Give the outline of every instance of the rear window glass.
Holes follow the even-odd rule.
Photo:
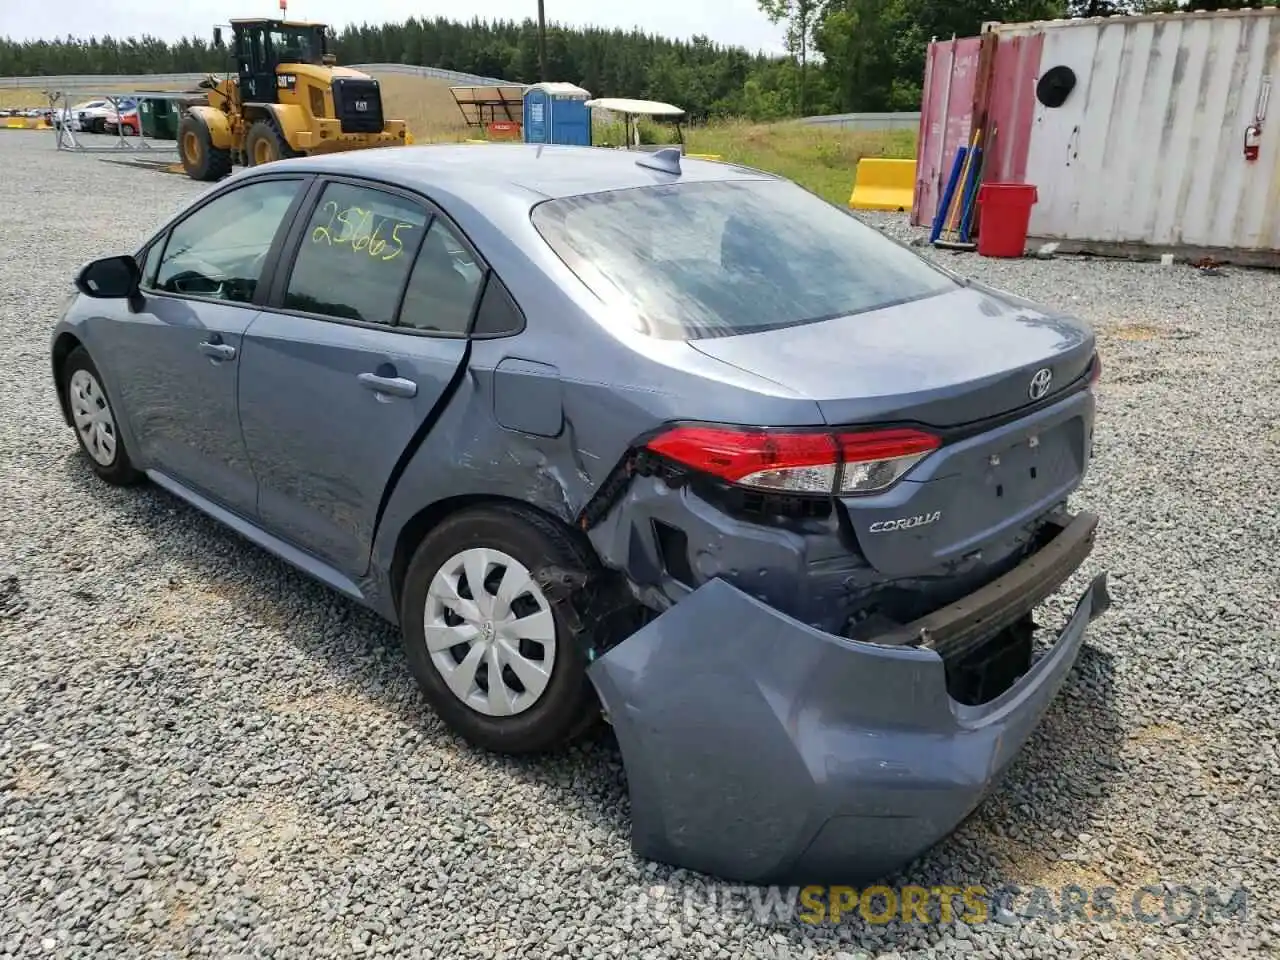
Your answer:
[[[847,213],[788,181],[710,181],[636,188],[549,200],[534,208],[533,221],[540,234],[575,273],[604,303],[623,313],[636,328],[658,338],[685,339],[732,335],[779,328],[873,310],[955,289],[957,282],[918,256]]]

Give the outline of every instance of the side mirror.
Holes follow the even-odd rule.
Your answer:
[[[218,48],[222,48],[224,45],[221,27],[214,27],[213,34],[213,45]]]
[[[75,284],[78,290],[86,296],[97,299],[129,299],[132,303],[138,296],[141,274],[140,267],[132,255],[122,255],[95,260],[84,266],[76,277]]]

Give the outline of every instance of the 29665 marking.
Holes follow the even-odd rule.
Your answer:
[[[369,210],[354,206],[342,209],[333,201],[327,201],[322,208],[322,212],[329,212],[328,223],[314,227],[311,236],[311,243],[330,245],[346,245],[354,252],[366,252],[372,257],[386,261],[394,259],[401,255],[404,249],[403,232],[415,229],[415,224],[395,221],[388,217],[378,218]],[[394,246],[392,252],[383,255],[390,244]],[[334,223],[340,224],[339,232],[335,235]],[[391,224],[389,237],[384,235],[387,226]]]

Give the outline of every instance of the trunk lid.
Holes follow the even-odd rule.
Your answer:
[[[840,499],[865,559],[889,578],[942,574],[966,564],[980,565],[1000,560],[1028,536],[1032,525],[1065,500],[1081,483],[1091,456],[1095,403],[1092,390],[1077,390],[1055,403],[995,426],[948,441],[882,494],[844,497]]]
[[[1084,323],[1046,313],[1025,302],[975,285],[886,309],[767,332],[690,341],[695,349],[788,387],[816,401],[825,420],[834,427],[911,422],[939,429],[945,442],[883,493],[839,498],[865,559],[890,579],[938,575],[1006,557],[1035,521],[1066,499],[1080,485],[1091,454],[1094,410],[1093,391],[1077,389],[1089,370],[1096,339]],[[1047,391],[1032,390],[1032,378],[1047,368],[1051,375]]]
[[[841,426],[876,421],[912,421],[938,427],[951,427],[1002,415],[1055,395],[1086,374],[1094,349],[1094,336],[1086,324],[1072,318],[1047,313],[1026,302],[973,284],[944,294],[874,311],[768,331],[693,340],[689,344],[700,352],[783,385],[817,402],[828,423]],[[1042,396],[1034,396],[1031,379],[1044,369],[1050,370],[1049,390]]]

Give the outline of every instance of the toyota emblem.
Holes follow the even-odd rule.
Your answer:
[[[1028,394],[1032,400],[1038,400],[1044,397],[1048,393],[1053,375],[1051,369],[1047,368],[1040,368],[1033,376],[1030,381],[1028,389]]]

